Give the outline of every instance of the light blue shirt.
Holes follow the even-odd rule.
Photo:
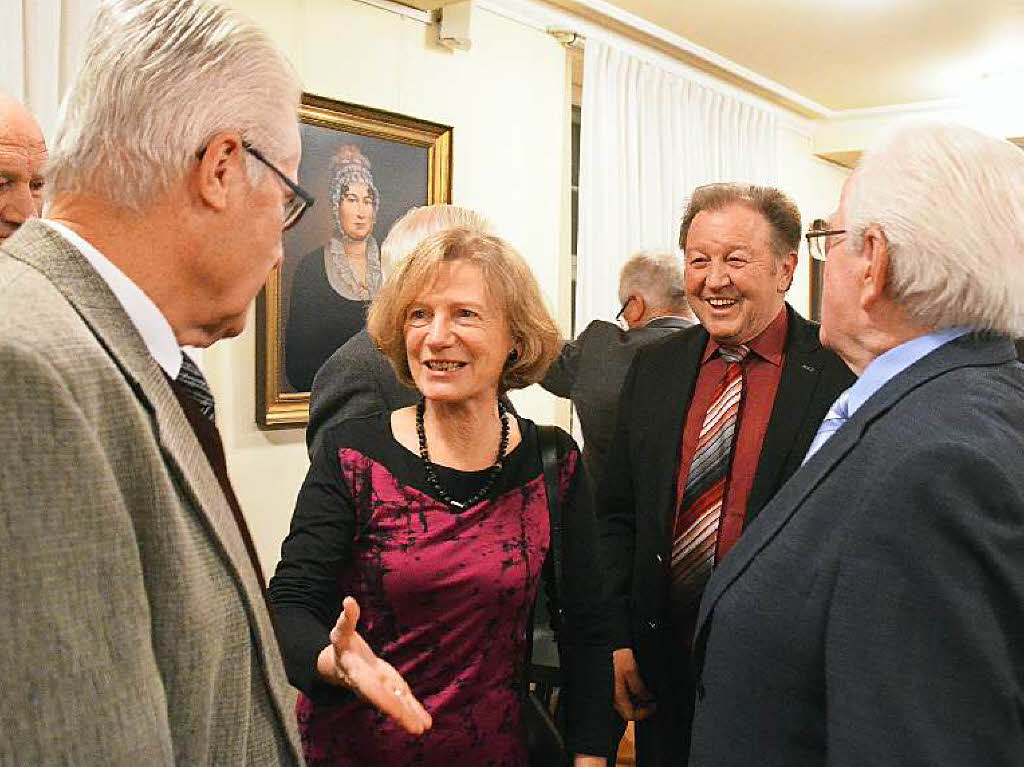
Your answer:
[[[928,354],[943,345],[970,332],[971,328],[960,326],[935,331],[903,343],[893,348],[871,361],[858,379],[848,390],[847,405],[847,418],[851,417],[867,400],[890,380]]]
[[[969,332],[970,328],[960,326],[936,331],[913,339],[893,348],[871,361],[856,382],[839,396],[830,408],[819,428],[803,460],[805,464],[861,406],[890,380],[928,354],[943,345]]]

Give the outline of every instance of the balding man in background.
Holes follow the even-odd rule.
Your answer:
[[[628,329],[624,330],[616,324],[600,320],[592,321],[575,340],[566,343],[541,384],[549,392],[572,401],[579,419],[584,441],[583,454],[586,466],[596,480],[603,464],[615,425],[618,400],[624,379],[638,349],[669,334],[692,326],[696,321],[686,302],[682,258],[672,253],[641,252],[629,257],[620,271],[618,295],[621,308],[617,317],[623,317]]]
[[[43,171],[47,157],[47,151],[40,127],[26,108],[7,93],[0,91],[0,242],[12,235],[26,220],[41,215],[44,182]]]
[[[266,35],[233,12],[205,0],[103,0],[93,22],[84,61],[62,107],[48,167],[49,218],[30,221],[0,246],[0,446],[0,764],[139,765],[292,765],[302,763],[293,704],[261,586],[259,565],[227,474],[210,390],[183,346],[206,346],[241,332],[250,304],[281,255],[281,230],[298,218],[311,199],[297,187],[299,83],[292,69]]]

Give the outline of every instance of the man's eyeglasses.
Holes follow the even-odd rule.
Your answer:
[[[629,296],[622,305],[615,317],[614,319],[617,323],[624,313],[626,309],[633,300],[634,296]]]
[[[276,174],[287,187],[293,192],[293,196],[287,200],[284,206],[282,230],[287,230],[296,224],[307,210],[315,203],[314,198],[291,179],[271,162],[265,158],[261,152],[253,147],[247,142],[243,141],[242,145],[244,150],[261,162]]]
[[[847,233],[846,229],[830,229],[824,219],[816,219],[812,224],[810,229],[805,235],[811,257],[820,261],[825,261],[828,253],[842,235]]]

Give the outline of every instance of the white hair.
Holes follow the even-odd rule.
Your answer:
[[[485,216],[473,210],[448,204],[435,204],[411,208],[393,224],[381,246],[381,265],[384,276],[389,276],[393,268],[403,259],[423,240],[428,236],[444,230],[456,228],[467,229],[480,234],[494,234],[492,224]]]
[[[684,315],[690,313],[685,294],[684,268],[682,259],[676,254],[665,251],[641,251],[631,256],[624,264],[620,271],[619,288],[618,292],[620,303],[624,303],[630,294],[638,294],[644,298],[645,302],[656,308],[665,308]]]
[[[206,0],[103,0],[91,24],[85,56],[76,78],[62,104],[47,171],[49,193],[92,194],[138,212],[177,183],[216,133],[234,130],[271,160],[281,160],[285,145],[284,127],[297,113],[300,89],[294,70],[262,30],[232,10]],[[261,164],[249,158],[249,175],[254,181],[263,173]]]
[[[1024,335],[1024,153],[1014,145],[961,126],[942,124],[919,124],[900,129],[876,149],[866,155],[851,179],[843,212],[851,248],[862,249],[865,230],[876,224],[887,238],[890,266],[886,292],[915,320],[928,327],[939,328],[961,325],[1017,336]]]

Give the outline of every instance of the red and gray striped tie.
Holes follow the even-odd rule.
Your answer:
[[[717,386],[702,425],[674,526],[671,574],[673,601],[678,607],[688,607],[698,601],[714,566],[717,537],[735,438],[738,413],[743,391],[742,361],[750,351],[743,345],[734,347],[719,347],[719,354],[728,363],[722,380]]]

